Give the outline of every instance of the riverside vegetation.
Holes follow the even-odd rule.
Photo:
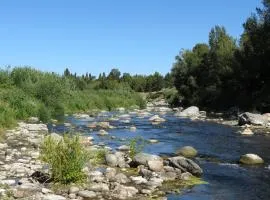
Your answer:
[[[171,72],[164,77],[157,72],[149,76],[121,74],[119,70],[113,68],[107,76],[103,73],[97,78],[89,74],[79,76],[66,69],[63,75],[39,71],[29,67],[21,67],[9,68],[0,70],[0,129],[13,127],[17,120],[23,120],[35,116],[45,123],[55,120],[63,120],[65,115],[77,112],[88,112],[92,110],[113,110],[120,107],[131,108],[145,108],[145,101],[138,92],[152,92],[147,98],[155,98],[161,95],[168,100],[171,105],[198,105],[207,109],[221,110],[233,107],[264,112],[269,111],[270,105],[269,59],[270,55],[270,0],[263,0],[263,9],[257,9],[257,14],[249,18],[244,25],[244,32],[239,42],[230,36],[223,27],[217,26],[212,29],[209,35],[209,44],[198,44],[191,50],[183,50],[177,57]],[[92,144],[88,137],[63,135],[46,136],[48,132],[46,124],[28,124],[20,123],[18,129],[7,131],[0,144],[3,170],[1,172],[0,196],[7,199],[32,197],[38,199],[46,200],[111,198],[122,199],[132,198],[137,195],[155,197],[163,197],[168,190],[205,183],[196,177],[201,175],[203,171],[193,160],[180,156],[162,158],[156,155],[141,153],[142,144],[138,144],[138,140],[132,139],[129,145],[115,152],[108,151],[103,149],[92,149]],[[54,194],[43,185],[47,181],[68,185],[69,189],[59,192],[62,196]],[[176,117],[191,117],[196,120],[202,114],[197,107],[193,107],[175,114]],[[263,160],[259,156],[252,154],[244,154],[239,161],[245,164],[263,164]],[[247,113],[239,117],[245,124],[252,123],[252,118],[262,118],[263,124],[269,124],[269,119],[264,116]],[[155,115],[149,119],[153,125],[163,123],[167,120]],[[144,111],[136,110],[137,118],[152,115]],[[48,174],[42,172],[42,176],[46,177],[46,181],[40,181],[38,175],[46,166]],[[98,167],[103,166],[105,173],[92,166],[98,163]],[[34,179],[42,184],[34,183],[28,179],[30,175]],[[21,179],[18,183],[14,180],[9,177]],[[158,188],[166,188],[159,193]]]

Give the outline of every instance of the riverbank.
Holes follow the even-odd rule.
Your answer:
[[[95,166],[90,162],[83,170],[87,176],[87,181],[83,184],[63,186],[55,184],[46,183],[50,176],[50,171],[47,164],[40,161],[40,154],[39,149],[45,137],[50,135],[58,140],[62,140],[62,136],[54,133],[49,133],[47,126],[44,124],[29,124],[21,122],[16,129],[6,131],[5,136],[5,140],[0,145],[1,151],[0,168],[0,191],[1,199],[39,199],[43,200],[78,199],[131,199],[135,198],[148,199],[154,197],[161,199],[166,199],[165,196],[167,192],[175,192],[182,188],[191,187],[194,185],[204,183],[195,177],[202,175],[202,170],[196,163],[189,159],[179,156],[168,158],[163,158],[157,155],[141,153],[136,154],[134,158],[130,158],[129,147],[125,146],[120,146],[117,151],[113,151],[109,146],[98,145],[94,145],[91,138],[87,137],[81,136],[81,142],[87,150],[92,150],[106,149],[107,153],[104,156],[104,163],[100,163]],[[99,123],[100,130],[114,128],[105,123]],[[75,115],[79,119],[89,120],[88,115]],[[157,119],[153,120],[157,122]]]

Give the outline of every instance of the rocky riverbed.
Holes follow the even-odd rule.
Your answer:
[[[206,114],[195,107],[191,107],[185,110],[168,108],[162,103],[158,103],[159,107],[153,105],[144,110],[126,111],[122,108],[115,112],[101,112],[91,117],[86,114],[77,114],[73,116],[67,116],[65,124],[39,124],[35,118],[31,119],[32,124],[20,123],[16,129],[6,131],[6,139],[0,143],[0,199],[38,199],[42,200],[81,199],[133,199],[137,198],[146,199],[152,198],[165,199],[178,199],[185,198],[195,199],[212,198],[217,196],[214,191],[219,191],[225,187],[231,194],[222,196],[218,199],[230,199],[231,195],[237,196],[239,192],[248,199],[256,199],[262,196],[267,198],[269,194],[263,190],[268,184],[263,180],[269,176],[269,156],[267,138],[252,134],[245,128],[253,128],[246,124],[241,128],[230,128],[226,126],[214,124],[206,118]],[[64,131],[79,132],[82,136],[82,144],[91,149],[106,149],[105,162],[97,166],[87,165],[84,170],[88,178],[86,183],[78,185],[61,186],[46,182],[49,178],[49,166],[39,160],[39,147],[45,136],[50,134],[59,139]],[[147,141],[143,151],[148,153],[139,153],[131,159],[129,152],[129,140],[138,136]],[[236,179],[244,180],[245,184],[249,186],[250,179],[254,184],[259,178],[264,185],[256,188],[257,193],[246,197],[240,181],[238,186]],[[169,195],[179,191],[179,189],[190,188],[196,184],[205,183],[195,177],[201,177],[210,184],[194,187],[193,192],[180,195]],[[229,184],[221,178],[217,179],[216,176],[227,177],[228,173],[236,177],[229,176],[230,180],[235,180],[235,184]],[[255,169],[240,165],[238,161],[248,164],[260,164]],[[249,180],[243,177],[248,173],[253,173]],[[247,134],[242,134],[243,129]]]
[[[171,187],[161,190],[163,183],[168,183],[168,181],[174,181],[180,183],[184,186],[191,181],[194,181],[194,176],[200,176],[203,172],[201,168],[193,161],[182,156],[178,156],[164,159],[159,156],[150,154],[142,153],[137,154],[132,160],[127,152],[129,147],[124,148],[120,146],[119,151],[114,152],[110,150],[106,155],[104,164],[100,166],[90,167],[85,166],[84,170],[88,176],[87,182],[81,185],[76,185],[66,186],[60,189],[55,189],[55,185],[46,183],[49,178],[49,166],[45,163],[39,162],[39,147],[45,136],[49,134],[46,124],[33,124],[19,123],[17,129],[7,131],[5,143],[0,143],[1,154],[0,163],[0,193],[1,199],[33,199],[48,200],[77,199],[131,199],[135,197],[142,196],[139,198],[158,197],[164,197],[160,199],[165,199],[165,192],[169,192],[178,188]],[[60,140],[62,136],[53,133],[52,135],[55,139]],[[83,140],[89,140],[89,137],[82,137],[82,143],[86,144]],[[89,142],[88,146],[93,146]]]

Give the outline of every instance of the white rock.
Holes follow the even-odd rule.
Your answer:
[[[264,163],[263,159],[260,157],[258,155],[249,153],[249,154],[242,155],[240,159],[240,161],[241,163],[251,165],[256,164],[260,164]]]

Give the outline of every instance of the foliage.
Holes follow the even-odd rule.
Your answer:
[[[105,156],[107,152],[107,150],[105,149],[99,149],[97,150],[91,150],[89,153],[89,158],[92,165],[104,164],[105,162]]]
[[[65,113],[70,113],[84,111],[88,111],[91,109],[103,109],[112,110],[118,107],[124,107],[128,108],[136,105],[142,108],[146,105],[141,96],[132,90],[128,84],[122,81],[111,78],[104,77],[104,89],[100,88],[101,81],[96,79],[90,73],[80,76],[72,74],[67,68],[62,76],[57,74],[44,72],[28,67],[13,67],[15,68],[0,69],[0,106],[3,111],[0,114],[0,126],[4,127],[13,125],[16,119],[26,119],[32,116],[38,116],[42,122],[47,122],[52,118],[63,120]]]
[[[130,158],[132,158],[133,159],[135,155],[141,152],[142,152],[143,149],[145,145],[145,140],[143,138],[139,137],[134,137],[136,138],[132,138],[129,143],[129,149],[130,147],[129,154]]]
[[[62,184],[66,184],[80,182],[84,181],[86,176],[82,170],[85,165],[89,160],[88,155],[84,148],[81,144],[78,136],[64,135],[63,139],[57,140],[49,136],[46,137],[41,147],[41,159],[45,162],[49,164],[51,168],[52,176],[53,180]]]
[[[174,84],[179,93],[182,105],[196,105],[207,108],[214,109],[226,109],[237,106],[242,109],[258,110],[262,112],[266,112],[270,110],[270,81],[269,77],[270,71],[270,64],[269,60],[270,54],[270,4],[269,0],[263,0],[264,7],[257,10],[257,14],[253,15],[247,19],[244,25],[244,32],[241,37],[239,44],[226,31],[224,27],[220,26],[216,26],[209,32],[209,44],[196,44],[192,50],[182,50],[176,59],[171,73],[173,77]]]

